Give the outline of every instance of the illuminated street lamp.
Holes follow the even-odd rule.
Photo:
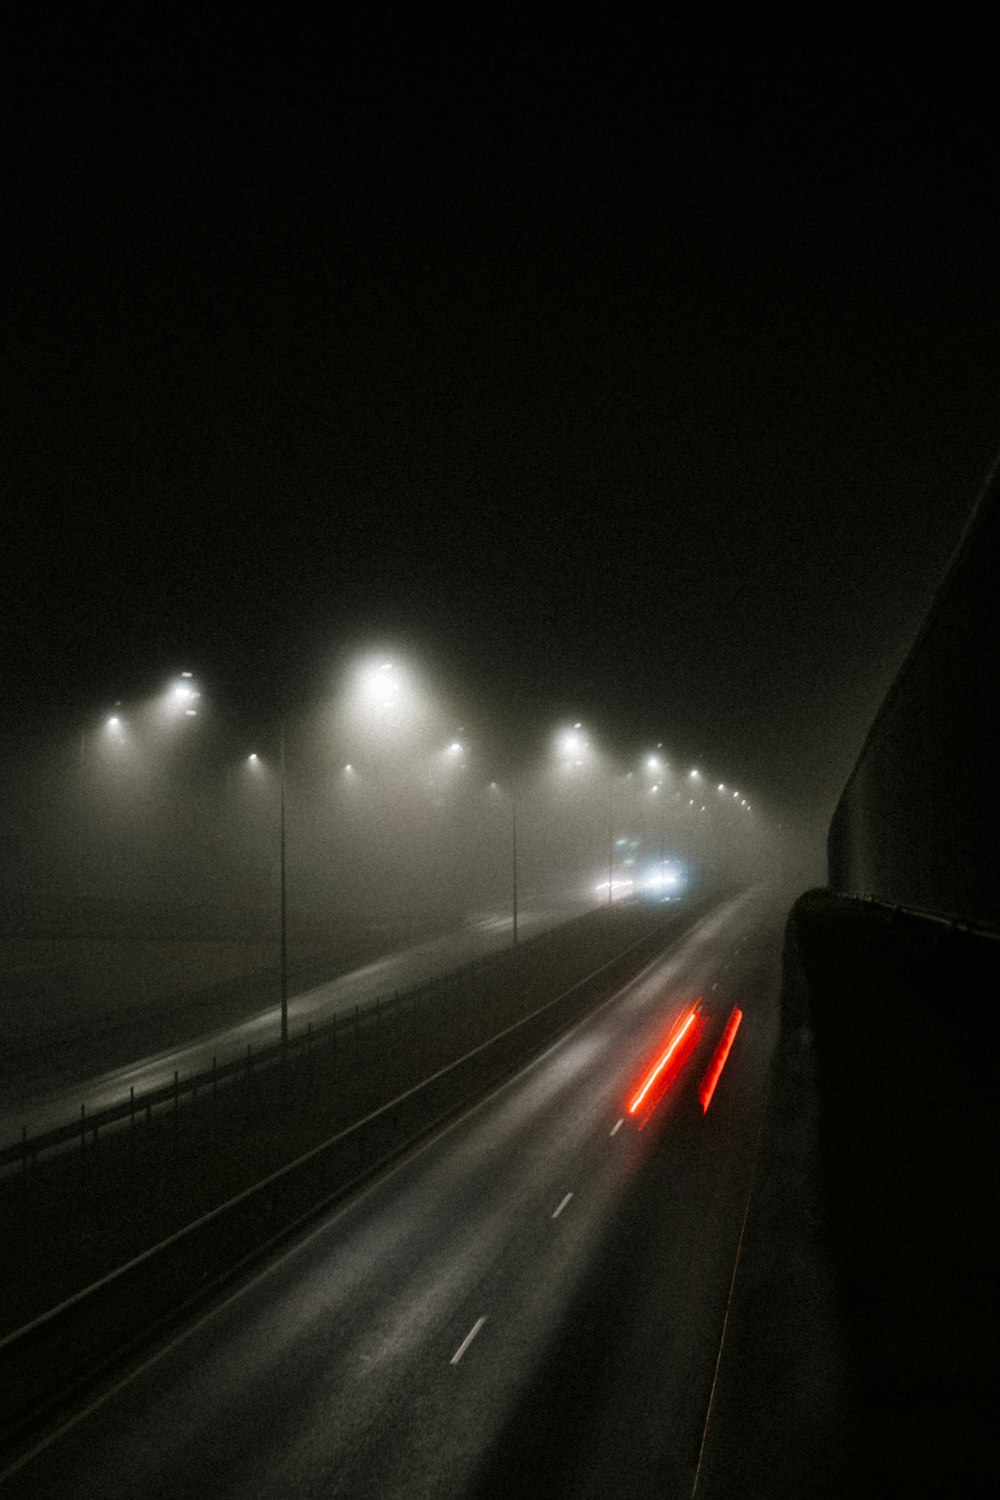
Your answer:
[[[573,726],[560,732],[557,739],[557,748],[565,766],[582,767],[590,745],[582,729],[582,724],[577,722]]]
[[[195,717],[198,713],[198,703],[202,695],[193,680],[193,674],[189,671],[182,671],[169,689],[168,702],[176,713],[189,717]]]

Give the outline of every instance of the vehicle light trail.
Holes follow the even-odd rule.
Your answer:
[[[741,1022],[743,1014],[739,1008],[734,1006],[698,1090],[698,1097],[703,1109],[706,1114],[717,1084],[726,1063],[733,1040]]]
[[[697,1036],[696,1022],[700,1000],[689,1009],[682,1023],[674,1031],[668,1045],[644,1079],[638,1091],[628,1106],[628,1114],[635,1114],[649,1093],[654,1084],[662,1075],[672,1061],[678,1066],[687,1055]]]

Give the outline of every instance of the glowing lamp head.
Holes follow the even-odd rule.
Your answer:
[[[367,668],[364,673],[363,684],[364,695],[369,704],[376,709],[389,710],[395,707],[399,702],[401,691],[400,673],[391,661],[382,661]]]
[[[174,681],[169,690],[169,702],[174,711],[192,717],[197,715],[197,703],[201,696],[192,679],[192,673],[184,672]]]
[[[578,724],[559,733],[557,741],[557,749],[563,758],[577,764],[581,764],[583,755],[587,747],[587,742],[580,725]]]
[[[412,743],[414,736],[425,732],[433,709],[432,700],[408,663],[376,655],[358,664],[344,706],[347,712],[346,728],[354,741],[381,754],[396,753],[404,743]]]

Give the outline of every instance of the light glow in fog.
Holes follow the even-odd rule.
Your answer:
[[[685,883],[683,873],[679,867],[667,865],[662,867],[655,866],[636,876],[615,876],[611,890],[612,900],[618,900],[628,896],[657,896],[668,899],[681,894]],[[592,891],[607,900],[608,890],[608,877],[594,883]]]

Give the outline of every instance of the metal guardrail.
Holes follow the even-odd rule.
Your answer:
[[[102,1131],[149,1118],[164,1107],[180,1108],[181,1103],[281,1064],[283,1055],[280,1041],[255,1048],[248,1042],[246,1054],[219,1063],[213,1058],[213,1068],[182,1077],[176,1070],[173,1080],[137,1094],[131,1087],[129,1096],[90,1112],[82,1102],[79,1117],[30,1136],[25,1126],[20,1139],[0,1146],[0,1177],[13,1169],[25,1170],[42,1156],[88,1140],[95,1143]],[[338,1013],[328,1021],[289,1034],[285,1056],[287,1060],[340,1037],[346,1029],[354,1034],[375,1022],[393,1006],[412,1003],[464,982],[477,972],[507,956],[506,950],[483,956],[457,969],[398,992],[355,1005],[351,1010]]]

